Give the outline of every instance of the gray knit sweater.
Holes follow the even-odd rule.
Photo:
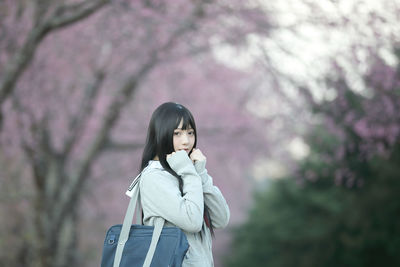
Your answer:
[[[218,188],[213,185],[213,180],[207,173],[205,166],[205,161],[193,164],[185,151],[179,151],[168,159],[169,166],[183,179],[183,197],[180,193],[178,179],[164,170],[159,161],[150,161],[149,164],[142,173],[140,183],[141,204],[143,209],[143,221],[145,225],[154,225],[154,221],[159,217],[165,218],[165,226],[175,226],[181,228],[186,235],[190,246],[183,262],[183,267],[209,267],[214,266],[212,254],[212,240],[210,232],[204,221],[203,213],[204,209],[204,203],[208,206],[212,222],[214,228],[222,228],[227,225],[230,217],[229,209],[225,199]],[[200,236],[200,231],[202,234],[202,239]]]

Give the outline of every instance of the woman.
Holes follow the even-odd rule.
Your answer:
[[[219,189],[215,186],[205,167],[206,163],[206,158],[200,150],[196,148],[197,136],[195,121],[189,110],[180,104],[168,102],[161,105],[155,110],[150,121],[145,147],[143,153],[141,168],[142,173],[140,183],[141,204],[143,211],[143,225],[153,225],[157,217],[165,218],[165,226],[176,226],[183,230],[187,237],[189,244],[189,249],[184,259],[182,266],[208,267],[213,266],[212,247],[212,237],[215,229],[225,227],[228,223],[230,216],[229,208]]]

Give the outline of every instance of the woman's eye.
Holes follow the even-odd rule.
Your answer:
[[[180,132],[174,132],[174,135],[178,136],[179,134],[180,136]]]
[[[191,135],[194,135],[194,131],[191,131],[187,134]]]

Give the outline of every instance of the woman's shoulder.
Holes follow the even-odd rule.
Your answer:
[[[141,187],[144,185],[151,185],[155,183],[155,182],[160,183],[177,180],[175,178],[175,177],[165,170],[162,166],[159,161],[150,161],[147,167],[143,170],[141,174],[140,183]]]
[[[126,195],[132,197],[132,191],[135,186],[139,185],[140,190],[146,190],[150,187],[159,186],[161,183],[162,187],[166,186],[162,184],[169,184],[174,183],[174,177],[168,172],[163,168],[159,161],[155,161],[151,160],[148,164],[141,172],[133,181],[127,190]]]
[[[162,166],[160,162],[159,161],[151,160],[141,173],[141,179],[144,177],[158,175],[164,175],[169,174]]]

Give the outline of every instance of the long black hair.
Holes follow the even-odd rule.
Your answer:
[[[163,168],[178,179],[181,195],[183,196],[183,180],[169,165],[166,159],[167,155],[174,152],[173,137],[174,130],[177,129],[182,120],[182,130],[191,128],[194,130],[195,140],[193,148],[195,148],[197,143],[197,132],[194,118],[190,111],[185,107],[183,105],[171,102],[167,102],[160,105],[153,113],[149,123],[145,147],[143,152],[140,170],[141,171],[148,165],[149,161],[154,159],[157,156]],[[208,207],[204,203],[204,219],[212,234],[214,234],[212,223],[210,216]]]

